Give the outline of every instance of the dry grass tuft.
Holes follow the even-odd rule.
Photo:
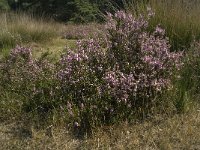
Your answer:
[[[166,28],[167,37],[169,37],[172,48],[174,50],[182,49],[190,47],[191,41],[192,43],[194,39],[200,39],[200,8],[200,4],[198,0],[148,0],[148,5],[152,8],[155,13],[155,17],[151,20],[150,25],[150,30],[154,30],[153,29],[156,25],[160,24],[165,30]],[[137,5],[131,1],[127,1],[127,9],[135,14],[138,14],[146,12],[146,3],[143,3],[145,1],[140,1],[138,2],[143,2],[138,4]]]

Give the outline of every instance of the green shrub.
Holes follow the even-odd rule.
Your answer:
[[[11,9],[10,8],[8,4],[8,1],[6,0],[1,0],[0,3],[0,11],[4,10],[3,11]]]

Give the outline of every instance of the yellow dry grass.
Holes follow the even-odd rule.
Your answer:
[[[1,149],[51,149],[55,150],[66,149],[77,149],[108,150],[113,149],[117,150],[134,149],[160,149],[164,150],[185,149],[189,150],[200,149],[200,109],[197,108],[192,111],[186,114],[178,115],[172,117],[160,115],[158,115],[151,120],[133,124],[124,124],[106,127],[99,128],[95,130],[93,135],[94,136],[82,139],[77,139],[64,128],[59,127],[51,126],[46,129],[42,130],[37,130],[30,127],[26,127],[19,122],[17,123],[0,123],[0,141]]]

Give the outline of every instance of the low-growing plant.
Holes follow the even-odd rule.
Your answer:
[[[98,39],[94,40],[94,39],[79,42],[76,51],[68,50],[68,53],[61,58],[61,68],[58,74],[60,81],[60,87],[64,93],[62,94],[67,103],[69,112],[72,116],[76,116],[75,120],[83,127],[90,127],[93,125],[118,122],[124,120],[131,120],[137,116],[145,116],[157,104],[156,97],[160,95],[165,90],[170,86],[171,77],[173,76],[173,70],[180,67],[180,63],[181,53],[170,52],[170,46],[168,40],[165,36],[165,31],[159,27],[152,33],[147,32],[148,22],[143,16],[136,18],[133,15],[120,11],[113,15],[109,14],[106,28],[107,34],[101,45],[102,40]],[[150,11],[147,17],[151,17],[154,14]]]
[[[2,64],[1,79],[2,79],[1,86],[5,87],[13,92],[23,96],[23,111],[28,112],[33,111],[40,114],[41,112],[46,115],[46,112],[51,112],[58,109],[61,111],[68,110],[68,123],[73,124],[76,128],[80,128],[82,132],[90,133],[93,127],[108,124],[117,123],[121,121],[131,121],[139,117],[145,117],[155,109],[159,103],[157,98],[166,90],[170,87],[174,69],[179,69],[180,64],[181,53],[170,52],[170,45],[168,39],[165,35],[165,30],[158,26],[152,33],[147,31],[149,19],[154,15],[150,9],[147,16],[135,17],[131,14],[120,11],[113,15],[108,13],[108,21],[105,29],[106,33],[105,37],[97,37],[94,39],[85,39],[77,42],[77,48],[73,50],[68,49],[66,53],[62,56],[60,61],[56,63],[49,62],[47,58],[42,56],[38,60],[33,57],[30,49],[21,47],[16,47]]]
[[[37,114],[40,116],[45,118],[45,115],[53,110],[54,107],[58,105],[59,101],[55,101],[56,84],[54,73],[55,75],[55,65],[49,62],[45,53],[40,58],[36,59],[32,56],[32,49],[18,46],[11,50],[10,54],[1,64],[1,82],[0,86],[14,95],[19,95],[20,97],[21,104],[20,108],[22,113],[30,114],[28,113]]]

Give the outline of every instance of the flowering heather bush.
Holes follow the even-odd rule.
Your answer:
[[[1,85],[2,86],[6,89],[15,93],[21,96],[23,101],[24,107],[26,111],[32,111],[36,109],[37,108],[42,108],[53,107],[51,106],[47,106],[49,103],[52,104],[55,96],[54,77],[54,72],[55,68],[53,64],[49,63],[45,57],[45,53],[39,60],[33,58],[31,49],[23,47],[17,46],[17,47],[12,50],[11,50],[10,54],[5,61],[1,63],[1,76],[2,80]]]
[[[21,87],[23,84],[22,80],[25,79],[20,77],[24,75],[22,74],[26,74],[27,76],[28,77],[32,75],[35,75],[37,70],[37,65],[36,67],[35,61],[32,57],[31,49],[18,46],[15,49],[11,50],[10,54],[2,66],[3,67],[2,71],[3,70],[5,74],[4,75],[5,79],[2,81],[6,81],[5,84],[9,86],[11,85],[7,84],[13,82],[17,83],[15,85],[19,87]],[[32,79],[31,77],[30,80]],[[18,89],[17,87],[16,89]]]
[[[147,17],[142,16],[135,18],[130,14],[120,11],[113,15],[109,13],[106,28],[106,33],[105,37],[99,37],[92,39],[77,41],[77,48],[74,50],[69,50],[63,55],[58,63],[54,64],[47,61],[46,56],[39,59],[34,59],[31,54],[31,50],[27,48],[19,47],[12,50],[10,55],[2,66],[3,70],[3,74],[4,86],[7,86],[14,91],[24,96],[26,100],[26,105],[29,111],[40,107],[48,111],[54,108],[62,108],[67,109],[69,116],[69,121],[74,123],[76,127],[80,125],[87,132],[94,126],[126,120],[131,120],[139,115],[149,113],[153,107],[158,103],[157,98],[162,92],[170,87],[174,69],[179,69],[180,65],[181,53],[170,52],[170,46],[168,40],[165,36],[165,31],[158,26],[153,33],[147,33],[148,21],[153,14],[149,8],[149,13]]]
[[[102,80],[105,70],[107,64],[105,62],[105,53],[100,45],[101,41],[91,39],[87,40],[77,41],[77,47],[76,51],[68,50],[67,54],[63,55],[60,61],[60,70],[57,75],[60,82],[61,93],[63,101],[67,104],[67,108],[69,113],[77,125],[77,121],[82,124],[83,127],[86,128],[93,122],[101,122],[102,116],[97,116],[95,115],[103,113],[102,107],[98,107],[102,103],[103,106],[103,101],[101,101],[101,93],[100,93],[102,85]]]
[[[126,14],[121,11],[117,13],[116,12],[115,16],[109,15],[110,21],[107,25],[108,33],[109,45],[109,57],[111,66],[110,70],[105,78],[108,83],[108,88],[112,90],[113,96],[120,101],[125,100],[123,101],[134,107],[139,103],[139,107],[143,102],[146,107],[148,104],[148,102],[144,102],[144,99],[150,101],[152,96],[155,97],[154,93],[160,93],[164,89],[169,86],[170,82],[170,77],[174,68],[179,66],[179,60],[180,54],[170,53],[170,46],[168,42],[167,38],[164,37],[164,30],[157,26],[156,29],[151,35],[144,30],[148,27],[148,23],[143,16],[136,19],[130,14]],[[135,97],[139,98],[138,102],[132,99]],[[127,102],[128,99],[131,102]]]
[[[170,86],[170,82],[174,69],[179,69],[181,62],[180,64],[181,53],[170,52],[170,46],[168,40],[165,36],[165,31],[158,26],[153,33],[146,32],[148,25],[148,20],[153,14],[150,9],[147,19],[142,16],[135,18],[133,16],[122,11],[118,11],[115,15],[109,14],[106,29],[107,33],[105,39],[93,39],[81,41],[78,42],[78,47],[76,51],[68,51],[68,53],[61,58],[61,67],[58,76],[62,90],[66,100],[70,103],[70,107],[69,112],[80,119],[80,118],[86,120],[84,126],[85,124],[108,122],[134,118],[138,112],[141,113],[149,112],[156,102],[156,97]]]

